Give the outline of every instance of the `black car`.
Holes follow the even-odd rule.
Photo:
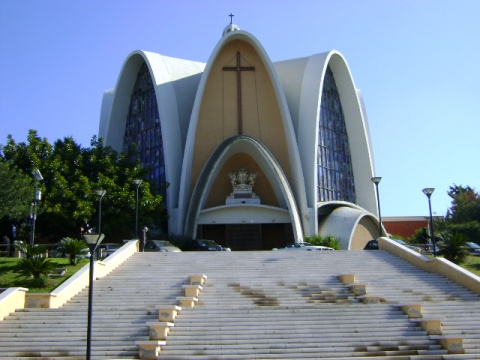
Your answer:
[[[184,246],[184,251],[232,251],[228,248],[223,247],[212,240],[198,239],[190,241]]]
[[[165,240],[147,240],[144,251],[149,252],[181,252],[181,250],[180,249],[169,242]]]
[[[374,240],[376,239],[369,241],[364,248],[364,250],[379,250],[379,247],[378,240]]]

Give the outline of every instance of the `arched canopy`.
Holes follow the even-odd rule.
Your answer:
[[[319,219],[320,217],[318,233],[323,236],[330,235],[334,235],[340,243],[340,248],[346,250],[362,250],[368,241],[380,237],[379,230],[378,221],[373,214],[354,204],[338,201],[319,203],[318,209]]]
[[[221,168],[230,157],[238,153],[245,153],[254,159],[267,177],[273,188],[278,200],[280,209],[273,210],[273,208],[269,210],[278,214],[282,213],[281,209],[287,210],[294,230],[294,236],[297,241],[301,241],[303,232],[300,221],[300,216],[291,187],[283,171],[276,160],[268,149],[261,143],[255,139],[245,135],[240,135],[226,140],[216,149],[203,168],[200,175],[199,180],[194,188],[191,199],[190,205],[187,212],[184,231],[185,236],[194,238],[196,235],[196,227],[199,222],[200,213],[204,208],[205,203],[212,186]],[[267,211],[269,207],[261,206],[262,209],[254,210],[260,213]],[[245,205],[230,205],[229,208],[245,208]],[[232,214],[232,209],[228,211]]]

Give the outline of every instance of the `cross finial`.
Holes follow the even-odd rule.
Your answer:
[[[231,13],[232,14],[228,15],[231,19],[230,24],[234,23],[233,22],[233,17],[235,16]]]

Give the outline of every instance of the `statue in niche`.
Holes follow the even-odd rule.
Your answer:
[[[228,174],[229,176],[233,191],[227,198],[227,204],[246,203],[252,204],[253,203],[260,203],[259,197],[253,192],[253,188],[257,175],[255,172],[249,173],[246,168],[242,168],[236,172],[232,172]]]

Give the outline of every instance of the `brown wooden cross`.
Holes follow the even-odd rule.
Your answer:
[[[236,56],[237,60],[236,66],[230,67],[223,67],[223,71],[237,71],[237,107],[238,115],[237,113],[238,119],[238,133],[241,134],[243,133],[242,114],[242,108],[241,85],[241,71],[255,71],[255,67],[251,66],[241,67],[241,59],[240,52],[237,52]]]

